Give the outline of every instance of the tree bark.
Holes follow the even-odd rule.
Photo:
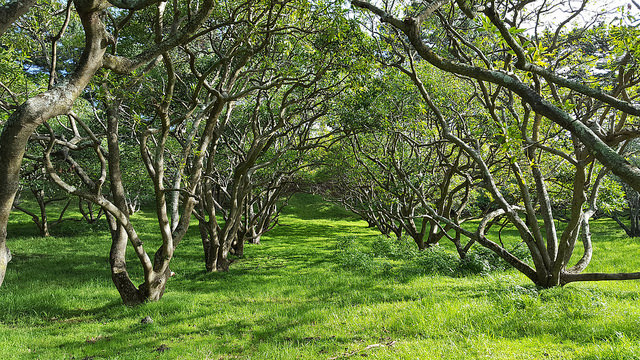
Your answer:
[[[211,244],[212,240],[210,235],[208,231],[208,224],[204,220],[199,220],[199,229],[201,237],[203,248],[204,256],[205,268],[207,272],[211,272],[215,270],[216,266],[217,254],[213,252],[213,249],[218,247]]]
[[[105,54],[106,47],[112,40],[101,20],[102,11],[112,5],[106,0],[74,0],[74,4],[85,32],[85,46],[76,68],[71,75],[54,87],[29,99],[11,114],[0,135],[0,253],[8,253],[6,245],[8,219],[18,186],[20,168],[28,139],[37,127],[56,116],[68,113],[78,96],[82,93],[100,67],[112,69],[120,73],[129,73],[172,48],[190,40],[212,11],[214,4],[214,0],[204,0],[201,7],[184,28],[162,41],[151,46],[136,56],[133,60],[117,56]],[[137,235],[129,223],[118,212],[115,206],[99,196],[79,192],[73,187],[62,187],[69,192],[79,193],[102,207],[109,206],[121,223],[130,237],[134,236],[135,247],[139,257],[145,258],[146,254],[139,253]],[[175,230],[176,238],[181,238],[187,231],[193,201],[188,201],[183,218]],[[126,0],[118,1],[112,0],[113,4],[135,10],[158,1],[136,0]],[[4,278],[4,274],[9,257],[5,257],[0,263],[0,286]],[[15,3],[26,4],[34,1],[23,0]]]
[[[11,254],[10,250],[5,246],[5,247],[0,247],[0,284],[3,282],[6,272],[7,265],[10,261],[12,257]]]
[[[232,246],[233,254],[238,257],[242,257],[244,254],[244,246],[246,238],[245,234],[243,232],[242,236],[236,236],[236,240],[233,242]]]
[[[640,272],[636,272],[634,273],[582,273],[578,274],[566,273],[562,273],[560,277],[560,284],[563,285],[573,282],[582,281],[601,281],[624,280],[629,280],[640,279]]]
[[[131,280],[127,271],[125,258],[128,241],[128,237],[124,228],[113,219],[109,221],[112,228],[112,243],[109,258],[112,281],[116,287],[124,304],[128,306],[134,306],[142,303],[144,300],[137,288]],[[108,213],[107,218],[113,218]]]
[[[37,0],[16,0],[0,7],[0,36],[2,36],[17,19],[23,15],[35,4]]]
[[[43,237],[50,237],[49,229],[49,225],[48,218],[46,212],[46,205],[44,197],[44,192],[42,189],[34,190],[34,194],[40,210],[41,215],[41,219],[40,224],[36,224],[39,226],[40,234]]]

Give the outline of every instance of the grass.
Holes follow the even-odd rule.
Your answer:
[[[263,237],[263,245],[247,245],[244,257],[235,261],[228,273],[205,274],[199,238],[195,226],[178,248],[171,267],[178,275],[170,280],[163,300],[133,308],[122,306],[108,271],[109,236],[104,226],[70,222],[52,230],[53,238],[37,238],[35,227],[27,217],[17,214],[12,217],[9,245],[15,255],[0,293],[0,359],[340,359],[365,357],[380,359],[640,359],[640,285],[638,281],[571,284],[561,289],[539,290],[514,271],[486,271],[464,276],[420,270],[433,259],[424,254],[407,260],[396,251],[387,257],[378,244],[378,235],[351,214],[308,195],[294,196],[278,227]],[[625,238],[612,222],[600,220],[593,224],[595,255],[590,271],[633,270],[640,268],[640,243]],[[156,242],[152,212],[137,214],[136,223],[148,247]],[[140,323],[146,315],[155,321],[151,324]],[[134,270],[136,262],[132,255],[129,265]],[[434,257],[452,250],[447,246]],[[356,240],[344,246],[345,238]]]

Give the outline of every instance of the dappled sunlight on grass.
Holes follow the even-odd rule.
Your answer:
[[[562,288],[542,290],[530,284],[525,277],[513,271],[493,271],[475,275],[455,276],[416,272],[414,259],[373,257],[374,265],[369,271],[344,266],[336,240],[345,236],[355,236],[358,246],[367,252],[379,235],[351,214],[309,195],[294,196],[276,228],[262,238],[262,245],[246,245],[245,256],[235,260],[228,273],[205,273],[201,243],[195,226],[177,250],[171,269],[178,274],[170,280],[163,300],[133,308],[122,306],[110,279],[108,267],[109,231],[99,229],[74,233],[68,229],[48,239],[38,238],[29,228],[29,219],[19,215],[12,218],[9,245],[15,255],[0,294],[0,359],[40,358],[179,359],[316,359],[368,357],[375,359],[457,359],[480,358],[505,359],[553,359],[640,358],[640,286],[638,282],[578,283]],[[590,270],[639,269],[637,242],[623,238],[610,222],[603,221],[594,226],[596,256]],[[155,238],[153,212],[135,215],[145,237]],[[136,258],[129,253],[129,268],[137,274]],[[155,320],[151,325],[139,322],[146,315]],[[72,224],[80,228],[88,226],[80,223]],[[452,251],[446,244],[443,251]]]

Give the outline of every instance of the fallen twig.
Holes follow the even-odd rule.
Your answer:
[[[377,343],[379,344],[373,344],[369,345],[362,349],[344,353],[339,355],[338,356],[329,358],[328,360],[336,360],[342,358],[350,357],[371,349],[374,348],[383,347],[387,346],[388,347],[392,347],[395,343],[396,345],[396,341],[390,341],[389,343],[383,344]]]

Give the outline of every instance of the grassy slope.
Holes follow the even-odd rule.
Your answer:
[[[103,228],[73,222],[52,231],[59,236],[46,239],[35,237],[34,227],[25,216],[15,215],[10,230],[10,246],[15,255],[0,293],[0,359],[38,358],[43,359],[97,358],[122,359],[316,359],[368,357],[382,359],[450,359],[454,358],[527,359],[621,359],[640,358],[640,287],[637,281],[569,285],[565,288],[539,291],[513,271],[457,278],[442,276],[394,276],[381,272],[367,273],[341,268],[335,254],[335,238],[352,233],[365,241],[374,239],[376,233],[345,212],[304,194],[293,199],[291,208],[281,218],[282,225],[264,237],[262,246],[247,245],[245,257],[234,263],[229,273],[204,274],[197,229],[179,246],[172,268],[178,275],[171,279],[162,301],[133,308],[123,307],[109,278],[108,265],[109,236]],[[591,271],[640,269],[640,244],[624,238],[609,222],[594,225],[595,257]],[[141,214],[138,220],[148,247],[154,243],[152,214]],[[155,323],[145,326],[139,321],[148,314]],[[135,268],[135,258],[131,258],[130,267]]]

